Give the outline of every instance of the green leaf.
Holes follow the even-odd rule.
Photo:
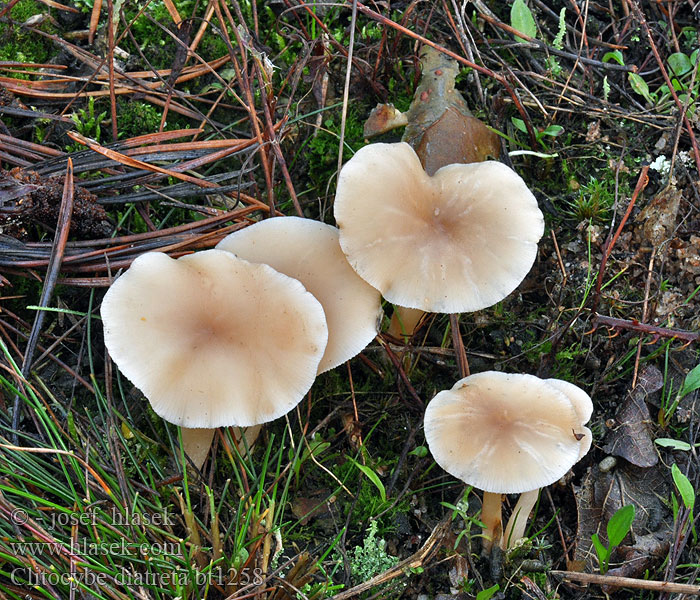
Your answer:
[[[603,55],[602,62],[608,62],[612,60],[618,63],[619,65],[624,66],[624,61],[622,53],[620,50],[614,50],[607,53]]]
[[[674,74],[677,76],[681,76],[692,70],[692,66],[690,58],[685,54],[681,52],[671,54],[668,58],[667,61]]]
[[[600,540],[598,535],[594,533],[591,538],[592,542],[597,554],[601,568],[601,572],[605,573],[607,569],[603,566],[607,564],[607,562],[610,553],[608,549],[604,546]]]
[[[669,438],[657,438],[655,441],[656,444],[662,447],[673,448],[671,449],[678,450],[687,451],[692,448],[691,444],[682,441]]]
[[[370,481],[376,486],[380,494],[381,500],[386,503],[386,492],[385,487],[379,478],[379,477],[369,466],[363,465],[352,459],[350,459],[357,467],[361,472],[365,474]]]
[[[493,597],[493,595],[499,590],[499,586],[500,585],[496,584],[491,587],[478,592],[475,600],[488,600]]]
[[[511,9],[510,17],[511,19],[511,26],[520,32],[532,38],[536,38],[537,30],[535,20],[530,10],[523,0],[515,0]],[[525,42],[526,40],[517,36],[516,37],[517,41]]]
[[[632,88],[636,93],[644,97],[648,102],[653,103],[653,101],[649,92],[649,89],[647,84],[641,76],[635,73],[629,72],[628,77],[629,81]]]
[[[635,507],[632,503],[619,508],[608,522],[607,527],[608,541],[611,548],[618,546],[629,532],[635,516]]]
[[[700,365],[698,365],[688,373],[680,390],[677,397],[679,399],[681,399],[688,394],[700,388]]]
[[[564,127],[557,125],[551,125],[542,131],[542,134],[549,136],[556,137],[560,135],[564,132]]]
[[[675,484],[678,489],[684,504],[687,509],[692,510],[695,503],[695,491],[690,481],[680,470],[676,464],[673,464],[671,468],[672,476]]]
[[[428,455],[428,449],[424,446],[420,445],[422,446],[418,446],[414,449],[408,453],[408,455],[415,456],[419,458],[422,458]]]
[[[518,118],[512,117],[511,116],[511,120],[514,126],[519,130],[524,133],[527,133],[527,128],[523,120]]]

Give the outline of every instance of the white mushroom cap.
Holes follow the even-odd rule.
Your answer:
[[[106,293],[101,309],[106,347],[119,368],[148,398],[155,412],[172,423],[191,428],[212,428],[222,426],[249,426],[272,420],[290,411],[311,387],[327,340],[327,329],[322,306],[299,282],[263,264],[253,264],[220,250],[207,250],[174,260],[162,253],[152,252],[139,256]]]
[[[484,372],[459,380],[452,389],[439,392],[427,406],[424,425],[427,443],[436,461],[443,469],[473,486],[491,493],[519,493],[543,487],[557,481],[583,456],[590,446],[591,433],[584,425],[592,413],[592,401],[582,390],[572,393],[573,384],[552,384],[552,380],[543,380],[531,375]]]
[[[543,216],[533,195],[519,176],[503,163],[492,161],[444,166],[431,177],[426,174],[412,148],[407,143],[389,144],[378,143],[362,147],[340,172],[335,201],[335,217],[340,230],[340,243],[350,263],[360,276],[380,291],[387,300],[401,306],[432,312],[450,313],[476,311],[499,302],[516,288],[531,268],[544,227]]]
[[[359,353],[376,335],[382,314],[380,293],[362,279],[350,266],[340,247],[337,228],[314,220],[295,217],[277,217],[261,221],[229,235],[218,244],[217,248],[231,252],[239,257],[252,262],[268,264],[276,270],[298,280],[319,300],[325,312],[328,328],[328,343],[318,369],[319,373],[336,367]]]

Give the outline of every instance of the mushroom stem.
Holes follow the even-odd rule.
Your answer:
[[[185,453],[190,457],[196,468],[201,470],[201,468],[204,463],[209,452],[216,429],[214,428],[193,428],[181,427],[182,445]]]
[[[195,466],[200,470],[205,461],[210,449],[216,429],[200,428],[191,428],[181,427],[182,443],[184,451],[190,458]],[[260,424],[247,427],[235,428],[232,431],[233,437],[241,457],[245,458],[257,439],[262,427]]]
[[[502,549],[506,550],[512,547],[516,541],[524,537],[526,526],[531,512],[537,501],[539,494],[539,488],[534,490],[522,493],[519,498],[508,521],[501,543]]]
[[[482,549],[485,554],[489,554],[494,541],[499,541],[502,531],[501,504],[501,493],[485,492],[483,494],[482,507],[480,519],[485,526],[483,530]]]
[[[425,313],[425,311],[418,309],[403,307],[395,305],[394,310],[387,333],[398,339],[410,338],[413,334],[417,326]]]

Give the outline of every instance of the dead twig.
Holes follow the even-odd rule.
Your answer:
[[[574,572],[570,571],[550,571],[551,574],[566,581],[574,581],[588,584],[589,583],[618,588],[622,587],[655,591],[697,595],[700,594],[700,586],[661,581],[646,580],[624,577]]]
[[[341,122],[339,148],[337,166],[337,176],[339,176],[342,167],[346,124],[349,99],[349,92],[354,46],[355,33],[357,14],[357,0],[352,0],[352,10],[350,32],[350,39],[347,60],[341,115]]]
[[[688,331],[676,329],[655,326],[634,320],[630,320],[617,318],[596,314],[593,320],[593,331],[599,324],[610,328],[625,329],[636,331],[653,336],[657,339],[662,337],[666,338],[683,340],[688,344],[700,340],[700,333],[696,333]]]
[[[69,157],[65,178],[63,193],[52,251],[40,299],[39,306],[43,308],[47,307],[57,283],[69,233],[74,201],[73,165]],[[34,356],[42,329],[46,314],[44,310],[38,310],[28,341],[22,366],[22,376],[27,379],[32,367]],[[20,414],[20,398],[19,394],[14,397],[12,418],[13,438],[13,443],[18,444],[18,437]]]

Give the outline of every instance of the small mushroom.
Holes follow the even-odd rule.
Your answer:
[[[352,267],[388,300],[398,306],[429,312],[452,313],[477,311],[501,301],[516,288],[531,268],[537,253],[537,243],[543,234],[544,220],[535,198],[524,182],[512,169],[497,161],[448,165],[438,170],[433,177],[427,175],[413,149],[404,142],[395,144],[370,144],[359,150],[341,171],[336,192],[334,213],[340,232],[340,244]],[[407,334],[413,332],[404,322]]]
[[[276,271],[267,265],[250,263],[222,250],[207,250],[175,260],[162,253],[150,252],[136,258],[129,269],[115,281],[104,297],[101,309],[106,347],[123,374],[145,394],[155,412],[168,421],[183,427],[209,429],[221,426],[250,426],[273,420],[291,410],[311,387],[327,341],[327,328],[321,304],[297,281]]]
[[[319,373],[332,369],[358,354],[376,335],[382,314],[380,293],[358,276],[348,263],[339,245],[339,233],[337,228],[314,220],[295,217],[277,217],[261,221],[233,233],[222,240],[216,247],[251,262],[267,264],[279,272],[299,280],[321,304],[325,312],[328,329],[328,343],[318,368]]]
[[[523,493],[502,538],[501,546],[509,546],[523,535],[528,515],[537,497],[538,489],[559,480],[590,448],[592,438],[590,430],[584,426],[592,414],[592,404],[589,396],[573,384],[553,379],[544,380],[528,374],[509,374],[491,371],[472,375],[457,382],[452,389],[439,392],[427,406],[424,424],[426,440],[435,460],[444,470],[484,492],[481,520],[487,526],[484,530],[484,547],[487,553],[501,529],[501,494]]]

